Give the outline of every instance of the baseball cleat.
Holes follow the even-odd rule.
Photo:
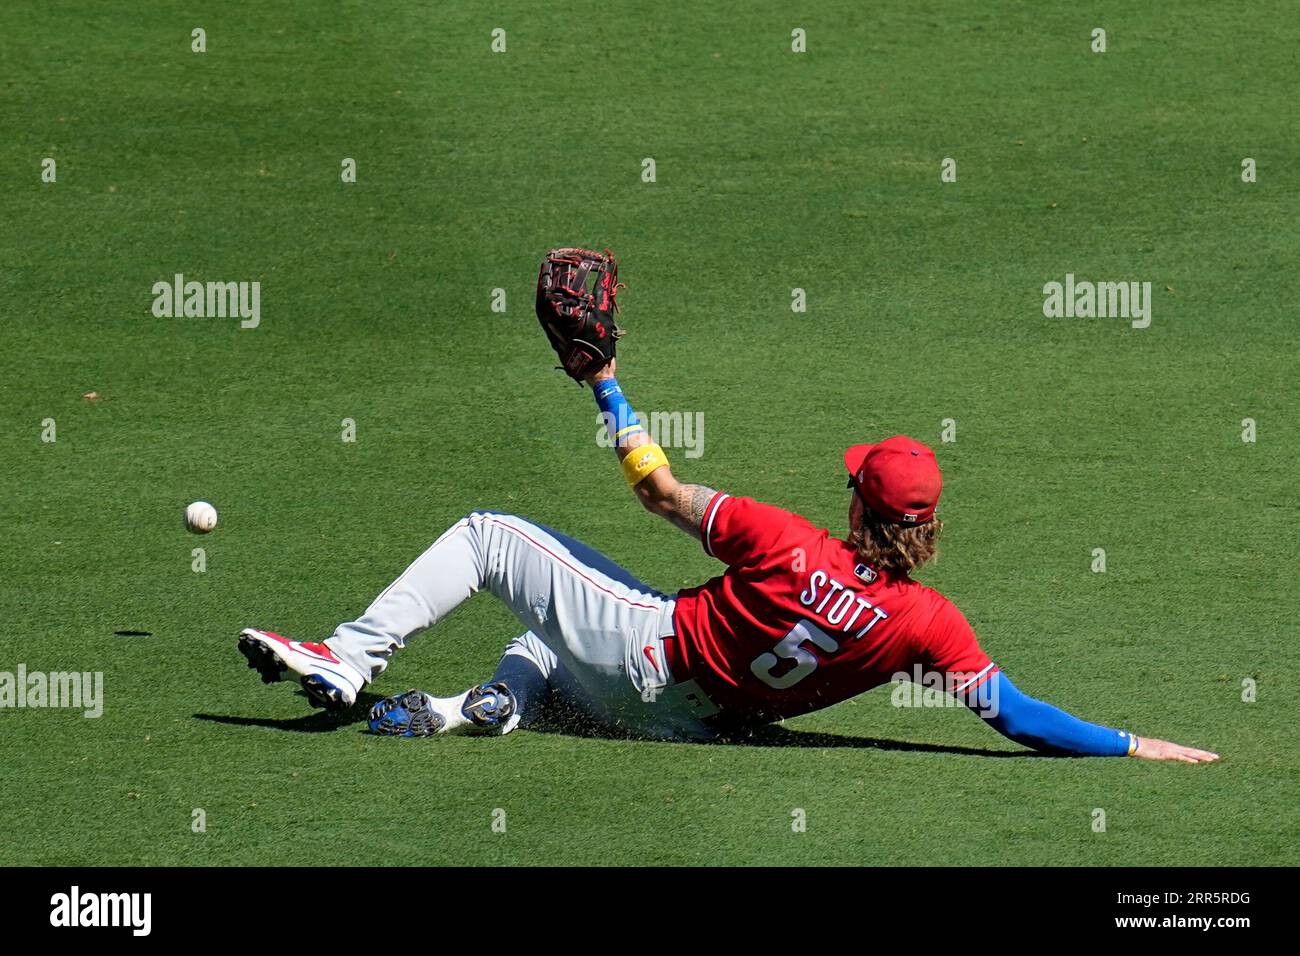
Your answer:
[[[473,687],[466,694],[461,707],[462,713],[478,732],[506,734],[518,724],[517,703],[513,694],[505,683],[489,683]]]
[[[424,692],[413,689],[401,695],[384,699],[373,706],[368,717],[371,732],[393,736],[426,737],[442,734],[504,735],[510,732],[519,724],[519,712],[514,695],[504,683],[477,685],[463,694],[449,698],[435,698]]]
[[[355,704],[357,694],[367,681],[353,666],[343,661],[324,643],[294,641],[272,632],[245,627],[239,635],[239,650],[247,658],[249,667],[258,671],[264,683],[278,682],[291,673],[298,678],[312,705],[330,710],[340,710]]]
[[[433,699],[421,691],[413,689],[405,693],[379,701],[370,709],[369,726],[372,732],[385,735],[415,737],[429,737],[444,731],[447,723],[446,718],[430,704]]]

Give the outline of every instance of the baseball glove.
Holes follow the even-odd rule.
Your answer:
[[[563,371],[576,381],[582,382],[585,375],[602,367],[615,357],[616,340],[624,334],[615,321],[618,291],[623,287],[617,281],[617,262],[608,249],[603,253],[577,248],[557,248],[549,251],[541,265],[537,284],[536,311],[540,323],[560,360]]]

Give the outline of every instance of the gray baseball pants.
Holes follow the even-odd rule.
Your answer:
[[[675,599],[648,587],[598,552],[568,537],[514,515],[474,511],[448,529],[383,592],[357,620],[340,625],[326,642],[334,652],[373,679],[386,668],[389,657],[411,637],[438,623],[469,597],[484,588],[508,607],[528,631],[509,643],[505,653],[522,655],[539,668],[554,693],[582,711],[610,725],[655,738],[711,738],[712,732],[703,720],[712,708],[692,681],[678,681],[668,672],[662,638],[672,634]]]

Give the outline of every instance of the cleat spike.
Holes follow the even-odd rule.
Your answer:
[[[377,734],[393,736],[424,737],[436,735],[442,731],[446,723],[444,717],[430,707],[427,696],[418,690],[411,690],[402,694],[379,701],[369,711],[369,724],[371,731]]]

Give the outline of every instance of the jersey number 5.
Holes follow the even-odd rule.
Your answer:
[[[814,623],[805,619],[796,624],[781,641],[776,644],[772,651],[761,654],[751,664],[751,671],[766,684],[778,690],[788,689],[811,674],[818,667],[818,657],[803,645],[809,642],[826,653],[833,653],[839,649],[838,642]],[[793,667],[785,667],[785,662],[795,662]]]

